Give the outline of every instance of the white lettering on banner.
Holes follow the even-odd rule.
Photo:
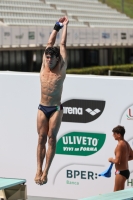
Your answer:
[[[97,151],[97,148],[95,147],[96,148],[92,147],[80,147],[80,151]]]
[[[63,107],[63,113],[66,114],[70,114],[83,115],[83,108],[79,108],[73,107],[74,108],[70,107]]]
[[[62,137],[63,143],[63,144],[67,145],[65,144],[77,144],[88,145],[91,146],[89,145],[96,146],[97,146],[98,142],[98,139],[96,138],[87,137],[83,137],[79,136],[81,137],[75,136],[64,136]]]
[[[95,146],[97,146],[98,142],[98,140],[94,138],[92,141],[92,145]]]
[[[63,147],[63,150],[66,151],[73,151],[74,149],[74,147]]]
[[[91,151],[96,152],[97,151],[97,147],[82,147],[78,148],[70,147],[63,147],[63,151],[68,151],[66,152],[75,151],[73,152],[77,151],[75,152],[80,151],[86,151],[84,152],[88,151]]]

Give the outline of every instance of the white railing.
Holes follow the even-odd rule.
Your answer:
[[[108,70],[108,76],[114,75],[112,74],[114,73],[126,75],[129,76],[127,75],[132,75],[133,77],[133,72],[128,72],[118,71],[112,70]]]

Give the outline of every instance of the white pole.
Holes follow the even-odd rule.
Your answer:
[[[111,76],[111,70],[108,70],[108,76]]]

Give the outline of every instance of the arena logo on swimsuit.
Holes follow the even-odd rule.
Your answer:
[[[105,107],[105,101],[93,100],[74,99],[73,99],[71,100],[69,100],[63,103],[63,117],[62,121],[67,122],[85,123],[87,123],[96,120],[102,113]]]

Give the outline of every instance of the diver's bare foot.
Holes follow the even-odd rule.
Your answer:
[[[42,172],[38,173],[37,172],[34,180],[36,184],[40,185],[41,184],[41,180]]]
[[[41,180],[41,185],[46,184],[48,180],[47,177],[47,175],[46,174],[42,174],[41,178],[40,182]]]

